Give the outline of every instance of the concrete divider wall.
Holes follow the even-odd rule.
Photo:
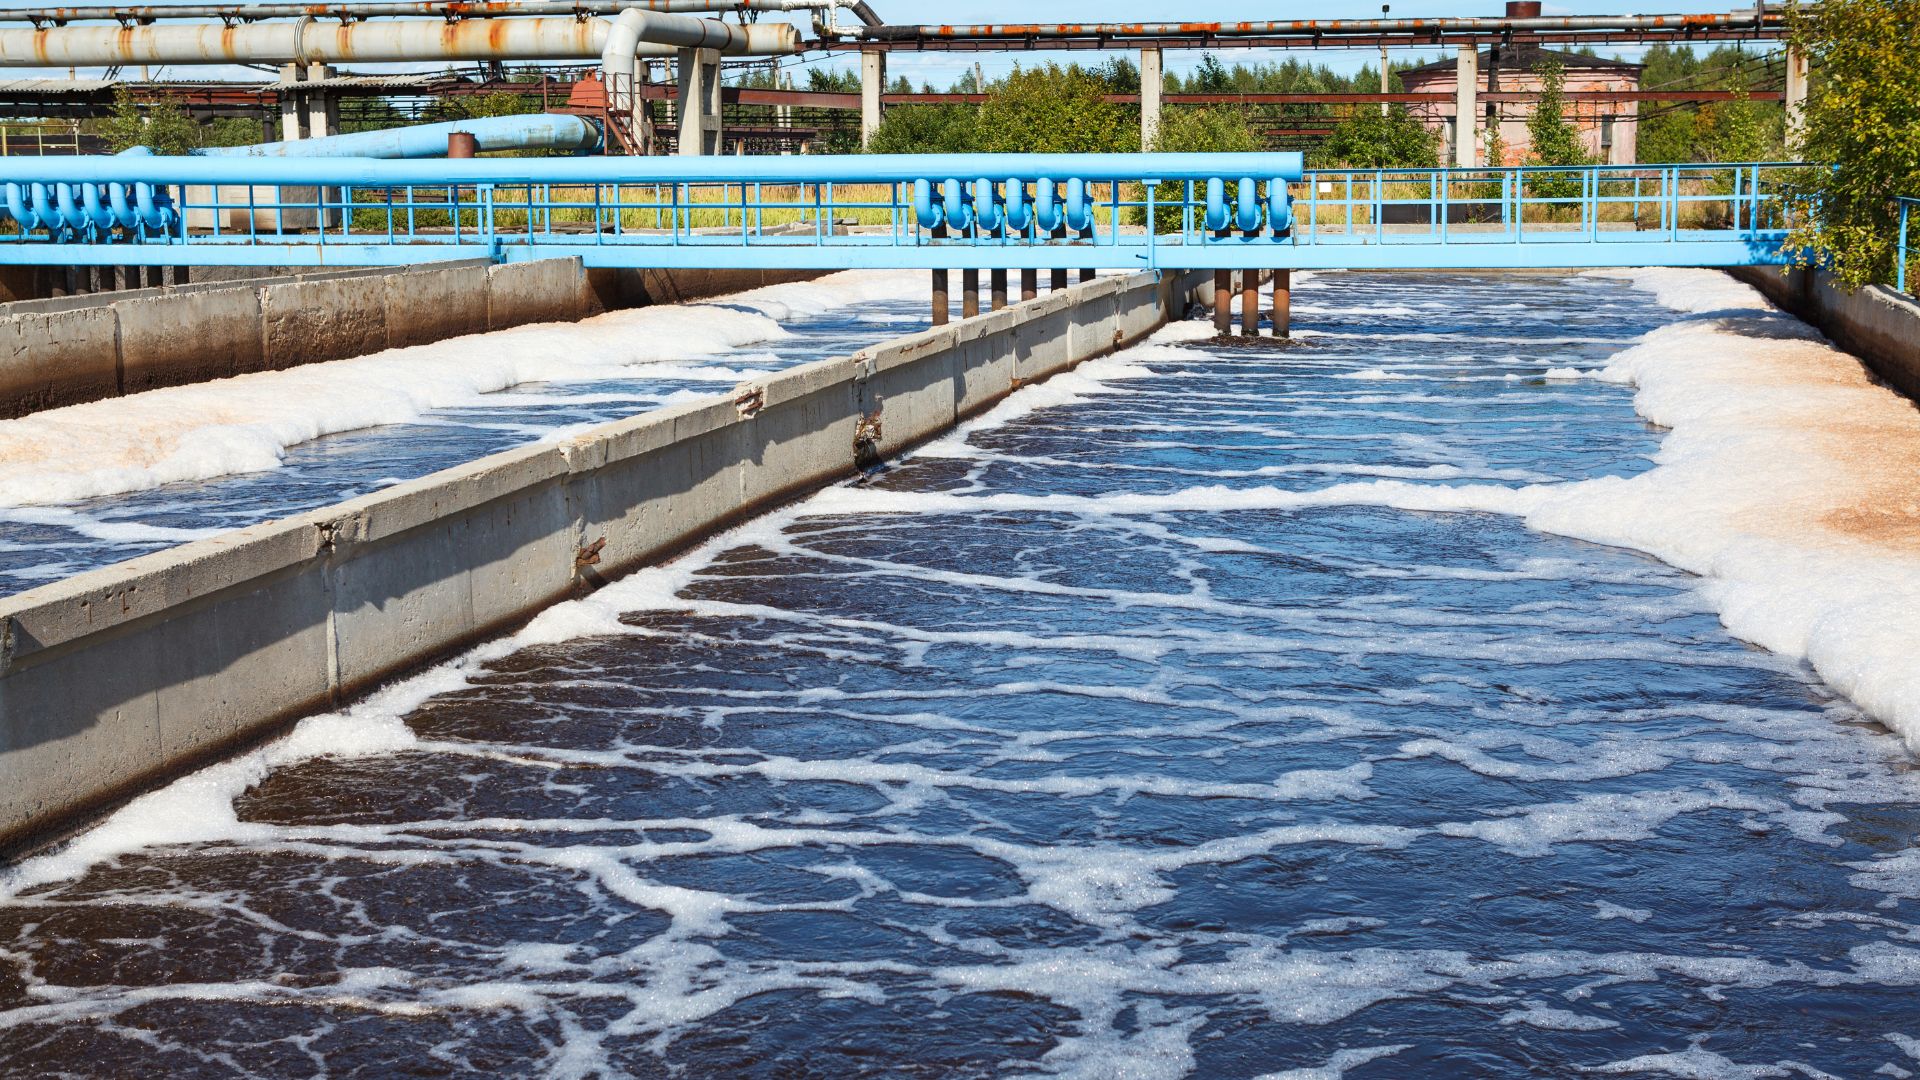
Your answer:
[[[1780,269],[1763,267],[1729,270],[1735,277],[1759,289],[1776,304],[1818,327],[1841,348],[1861,358],[1880,378],[1911,399],[1920,400],[1920,302],[1885,286],[1872,286],[1850,293],[1836,286],[1828,273],[1800,268]]]
[[[336,703],[404,670],[508,629],[546,606],[663,557],[770,504],[851,474],[859,461],[898,452],[990,406],[1018,386],[1142,338],[1211,287],[1205,274],[1163,278],[1144,274],[1091,282],[1008,309],[744,383],[729,395],[603,425],[566,443],[512,450],[326,509],[200,541],[51,584],[0,603],[0,847],[34,842],[89,812],[305,713]]]
[[[611,309],[710,296],[773,283],[818,277],[817,271],[589,271],[576,259],[552,259],[496,265],[480,262],[424,264],[407,268],[357,268],[0,304],[0,418],[109,397],[258,371],[321,362],[538,322],[573,321]]]

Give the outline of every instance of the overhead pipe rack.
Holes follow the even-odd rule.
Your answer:
[[[476,0],[368,0],[364,2],[234,4],[118,5],[0,8],[0,21],[30,22],[36,26],[63,26],[70,22],[111,21],[126,25],[146,25],[158,20],[215,19],[231,24],[273,19],[304,18],[350,21],[390,17],[437,17],[451,20],[543,16],[584,16],[614,14],[629,10],[690,13],[825,11],[838,7],[851,11],[870,27],[881,22],[865,0]]]

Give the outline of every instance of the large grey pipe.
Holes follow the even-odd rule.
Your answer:
[[[559,113],[487,117],[238,147],[206,148],[193,152],[200,157],[340,157],[394,159],[418,159],[448,156],[448,136],[456,132],[472,135],[479,151],[550,149],[584,152],[600,147],[600,131],[585,119]]]
[[[528,18],[499,20],[322,24],[313,20],[233,26],[95,26],[40,29],[0,29],[0,67],[90,67],[140,64],[181,66],[259,63],[362,63],[525,59],[550,61],[602,57],[617,19]],[[687,40],[731,54],[788,54],[799,51],[798,31],[788,23],[737,25],[662,13],[631,11],[622,15],[648,15],[661,38],[642,37],[627,56],[672,56]]]
[[[766,12],[816,11],[845,6],[872,26],[879,24],[863,0],[366,0],[337,2],[245,4],[203,4],[0,8],[0,20],[62,25],[70,22],[105,21],[142,24],[165,19],[218,19],[235,22],[288,18],[345,19],[418,16],[461,19],[551,15],[615,14],[630,8],[672,13],[745,11]]]

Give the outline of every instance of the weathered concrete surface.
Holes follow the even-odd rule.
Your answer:
[[[17,402],[19,413],[56,407],[120,394],[116,318],[112,311],[96,309],[0,315],[0,401]]]
[[[41,840],[84,815],[289,720],[369,688],[383,679],[511,627],[558,600],[660,558],[773,503],[851,474],[864,459],[898,452],[992,405],[1019,386],[1148,335],[1207,286],[1206,275],[1161,279],[1141,274],[1097,280],[1039,300],[744,383],[728,395],[610,423],[565,443],[515,449],[342,504],[107,567],[0,602],[0,848]]]
[[[377,276],[308,281],[269,286],[259,290],[266,361],[276,368],[355,357],[379,351],[387,347],[386,282]]]
[[[109,308],[118,323],[118,346],[123,378],[118,392],[126,395],[170,385],[210,380],[266,368],[260,293],[253,289],[213,289],[170,295],[160,290],[141,290]]]
[[[1771,301],[1817,327],[1843,349],[1863,359],[1880,378],[1910,398],[1920,401],[1920,303],[1886,286],[1873,286],[1849,293],[1834,284],[1829,274],[1796,267],[1785,272],[1772,268],[1740,268],[1728,273],[1762,291]]]
[[[495,330],[544,321],[558,321],[553,312],[580,312],[576,319],[593,310],[595,298],[588,286],[586,275],[578,260],[543,260],[496,265],[488,268],[486,327]]]
[[[470,333],[488,325],[489,284],[487,268],[481,264],[383,276],[386,347],[393,348],[424,344]],[[574,316],[575,307],[553,309],[563,318]]]
[[[334,360],[527,322],[572,321],[606,310],[577,259],[560,259],[490,269],[485,263],[428,264],[405,269],[371,268],[315,272],[236,283],[216,282],[0,304],[0,416],[17,416],[47,408],[261,370]],[[495,311],[511,316],[496,324]]]

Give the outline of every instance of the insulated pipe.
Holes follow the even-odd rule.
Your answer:
[[[194,153],[209,157],[358,157],[384,159],[445,158],[448,154],[448,137],[454,133],[472,134],[480,151],[539,149],[590,151],[600,146],[600,132],[591,122],[579,117],[561,114],[488,117],[239,147],[206,148]]]
[[[376,23],[319,24],[312,20],[232,26],[194,25],[61,27],[41,30],[0,29],[0,67],[70,67],[270,63],[331,64],[463,60],[604,58],[614,41],[626,43],[622,56],[674,56],[685,40],[732,54],[785,54],[799,51],[798,32],[788,23],[738,25],[630,9],[614,19],[536,18],[455,22],[415,21]]]
[[[523,16],[611,14],[630,9],[683,13],[743,11],[764,12],[819,11],[842,7],[859,14],[864,5],[856,0],[372,0],[368,2],[314,3],[220,4],[42,7],[0,9],[0,20],[62,25],[71,22],[95,20],[143,24],[162,19],[214,19],[243,23],[277,18],[358,19],[377,17],[440,17],[454,19],[519,17]]]

